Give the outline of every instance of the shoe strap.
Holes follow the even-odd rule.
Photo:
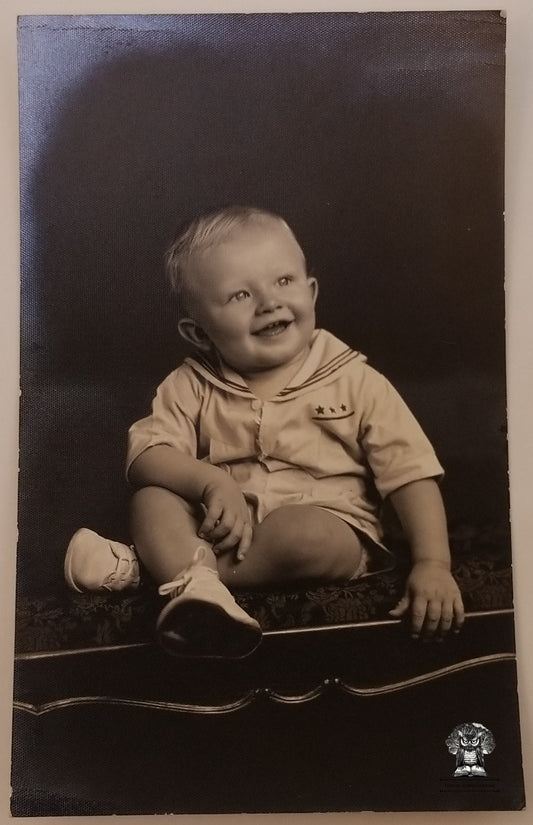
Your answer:
[[[205,546],[201,545],[195,550],[190,564],[179,573],[174,580],[160,585],[158,589],[159,594],[163,596],[167,595],[173,598],[181,594],[185,589],[195,574],[201,568],[214,574],[217,575],[215,571],[205,566],[203,562],[207,553]]]

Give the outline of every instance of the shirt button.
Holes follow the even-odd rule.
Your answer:
[[[253,401],[252,400],[251,407],[253,411],[260,409],[262,407],[262,403],[259,399],[257,399]]]

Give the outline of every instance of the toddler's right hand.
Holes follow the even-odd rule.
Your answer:
[[[199,537],[205,539],[213,544],[213,550],[216,555],[235,548],[237,560],[242,562],[250,546],[252,538],[252,527],[246,502],[240,489],[230,476],[223,472],[221,477],[207,483],[203,491],[202,501],[205,511],[205,517],[198,531]]]

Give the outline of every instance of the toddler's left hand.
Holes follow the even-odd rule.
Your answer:
[[[415,562],[406,583],[405,593],[394,609],[389,612],[392,617],[399,618],[411,608],[411,633],[414,638],[418,638],[422,632],[427,637],[446,635],[453,625],[455,632],[459,631],[464,621],[464,607],[459,589],[450,571],[437,562],[428,560]]]

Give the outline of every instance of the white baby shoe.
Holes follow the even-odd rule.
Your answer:
[[[160,613],[156,626],[159,642],[166,651],[175,655],[211,658],[242,658],[252,653],[260,643],[262,632],[259,623],[238,606],[231,593],[219,579],[217,572],[202,563],[206,553],[205,547],[199,546],[190,565],[181,572],[175,580],[159,586],[160,595],[170,595],[170,600]]]
[[[138,559],[133,548],[121,543],[109,540],[86,528],[81,528],[74,535],[68,545],[64,565],[65,578],[69,586],[77,592],[94,591],[116,591],[128,589],[136,589],[139,585],[140,579]]]

